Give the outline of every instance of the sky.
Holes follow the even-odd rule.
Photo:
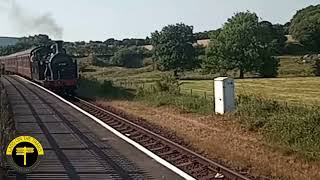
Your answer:
[[[19,37],[42,33],[48,34],[52,39],[62,39],[66,41],[81,41],[98,40],[103,41],[109,38],[123,39],[124,38],[144,38],[156,30],[161,30],[165,25],[179,23],[183,23],[194,26],[194,31],[196,32],[220,28],[234,13],[248,10],[257,13],[261,20],[265,20],[275,23],[287,23],[299,9],[312,5],[320,4],[320,0],[50,0],[0,0],[0,36]]]

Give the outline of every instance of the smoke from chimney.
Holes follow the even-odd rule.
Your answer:
[[[34,14],[30,12],[26,9],[22,7],[14,0],[0,0],[1,5],[0,6],[1,11],[7,13],[8,15],[9,21],[11,21],[13,26],[19,31],[19,33],[27,34],[38,33],[47,34],[52,37],[56,39],[60,39],[62,38],[63,30],[55,21],[51,15],[50,13],[42,14]]]

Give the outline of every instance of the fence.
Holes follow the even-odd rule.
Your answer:
[[[203,98],[207,100],[207,99],[212,100],[213,100],[214,96],[212,91],[208,91],[196,89],[188,88],[180,88],[180,93],[181,93],[192,96],[197,97]]]
[[[122,81],[118,82],[114,81],[113,84],[114,86],[121,87],[127,89],[135,90],[139,88],[141,88],[145,90],[155,91],[156,89],[155,83],[153,82],[154,83],[148,82],[150,83],[144,82],[138,82],[126,81]],[[188,95],[195,97],[204,98],[204,99],[213,101],[214,99],[213,86],[211,91],[202,90],[198,89],[194,89],[190,88],[179,87],[179,92],[183,94]]]

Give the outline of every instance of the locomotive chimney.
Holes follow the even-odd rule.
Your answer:
[[[63,45],[63,41],[59,40],[60,41],[55,41],[56,43],[56,53],[63,53],[62,47],[63,49],[62,45],[63,47],[62,43]]]

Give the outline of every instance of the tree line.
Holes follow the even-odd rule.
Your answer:
[[[152,64],[160,70],[172,70],[176,76],[181,72],[198,68],[201,68],[204,72],[223,75],[230,71],[235,71],[239,72],[239,77],[243,78],[245,74],[249,72],[258,74],[263,77],[273,77],[277,75],[277,70],[279,65],[279,61],[275,56],[283,54],[294,54],[319,53],[320,49],[320,5],[306,7],[298,11],[289,22],[283,25],[279,24],[273,24],[267,21],[260,21],[257,14],[249,11],[237,13],[228,19],[226,23],[220,28],[215,30],[194,33],[192,26],[181,23],[165,26],[162,30],[151,33],[151,36],[144,39],[128,39],[118,40],[111,38],[104,41],[74,42],[65,42],[64,46],[68,53],[74,57],[97,56],[102,56],[102,58],[94,58],[97,65],[113,65],[134,68],[143,66],[143,59],[152,57]],[[21,38],[16,45],[4,47],[0,48],[0,55],[7,55],[30,48],[33,46],[47,45],[53,42],[47,35],[37,35]],[[210,39],[209,47],[193,46],[197,39]],[[141,47],[148,44],[152,44],[154,48],[151,52]],[[286,35],[291,35],[295,41],[289,42]]]
[[[320,53],[320,5],[316,6],[310,6],[299,11],[294,16],[289,23],[282,25],[277,24],[275,25],[267,21],[260,21],[256,13],[248,11],[237,13],[226,21],[223,27],[213,32],[209,33],[210,41],[209,47],[205,51],[204,57],[201,59],[197,56],[196,49],[193,45],[195,38],[192,26],[186,25],[181,23],[164,27],[161,31],[155,31],[151,36],[151,40],[154,47],[153,57],[162,70],[173,70],[175,76],[180,72],[200,67],[209,73],[224,75],[229,71],[239,71],[239,78],[244,78],[245,73],[256,73],[263,77],[275,77],[278,71],[279,61],[275,56],[285,53],[288,48],[287,38],[285,36],[288,32],[296,41],[297,46],[303,48],[304,53]],[[316,67],[320,67],[318,61]]]

